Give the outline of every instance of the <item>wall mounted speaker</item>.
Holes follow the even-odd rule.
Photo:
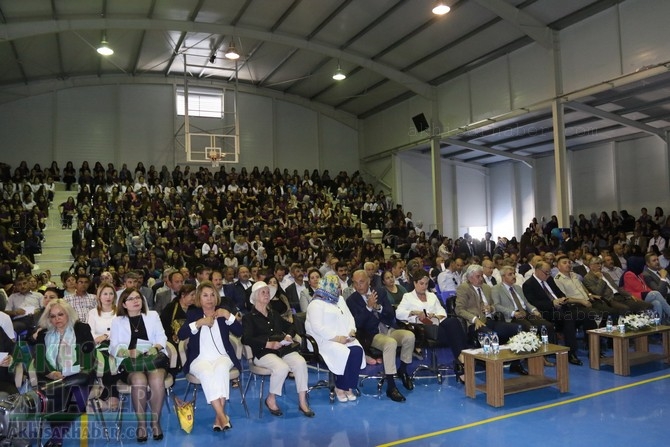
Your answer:
[[[422,132],[429,129],[429,124],[424,114],[422,113],[412,117],[412,120],[417,131],[418,132]]]

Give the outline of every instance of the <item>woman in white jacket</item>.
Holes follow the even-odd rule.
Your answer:
[[[355,337],[356,328],[354,319],[345,301],[340,295],[339,278],[334,275],[327,275],[319,281],[319,287],[314,292],[313,298],[308,307],[305,324],[306,332],[314,338],[318,345],[319,351],[330,371],[335,374],[335,390],[337,398],[340,402],[355,401],[356,397],[352,390],[357,384],[359,370],[365,368],[365,363],[362,346]]]
[[[121,373],[127,383],[131,385],[131,396],[138,422],[137,435],[137,443],[147,442],[146,412],[147,402],[147,385],[150,389],[151,422],[153,439],[157,441],[163,439],[163,433],[160,424],[160,416],[165,396],[165,387],[164,382],[166,370],[155,364],[140,368],[143,361],[154,357],[160,352],[165,353],[167,338],[157,311],[148,311],[145,299],[137,288],[127,288],[121,293],[117,310],[117,316],[112,320],[109,353],[118,359],[117,363],[122,370],[127,363],[126,373]]]

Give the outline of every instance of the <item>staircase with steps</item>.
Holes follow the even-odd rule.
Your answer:
[[[46,240],[42,245],[42,254],[35,257],[35,264],[34,273],[42,272],[46,270],[51,270],[52,278],[57,284],[60,284],[60,273],[65,270],[69,270],[73,260],[70,251],[72,246],[71,229],[62,229],[60,216],[58,205],[66,201],[69,196],[75,196],[77,192],[71,191],[66,191],[64,184],[56,183],[56,189],[54,194],[54,198],[47,222],[47,227],[44,232]]]

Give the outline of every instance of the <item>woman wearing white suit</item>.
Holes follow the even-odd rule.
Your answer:
[[[356,328],[354,319],[345,301],[340,295],[338,277],[334,275],[327,275],[319,281],[319,287],[314,292],[313,299],[308,305],[305,324],[306,332],[314,338],[318,345],[320,353],[329,369],[335,376],[336,395],[340,402],[353,401],[356,397],[352,390],[357,384],[359,370],[365,368],[365,363],[362,346],[355,337]]]

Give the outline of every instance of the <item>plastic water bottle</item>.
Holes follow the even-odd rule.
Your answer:
[[[490,354],[491,350],[491,340],[489,335],[487,333],[484,339],[483,346],[482,346],[484,354],[486,355]]]
[[[661,322],[661,320],[660,316],[658,312],[655,312],[654,315],[654,324],[656,329],[657,329]]]
[[[491,344],[492,352],[495,356],[496,355],[498,354],[500,350],[499,345],[499,340],[498,336],[496,332],[493,332],[492,336],[491,337]]]
[[[618,322],[618,329],[621,334],[625,333],[625,325],[623,322],[623,321],[622,317],[619,317]]]
[[[542,325],[541,330],[541,340],[542,344],[546,347],[548,344],[548,333],[547,329],[545,325]]]
[[[608,316],[606,324],[606,331],[609,333],[613,332],[613,321],[611,316]]]

